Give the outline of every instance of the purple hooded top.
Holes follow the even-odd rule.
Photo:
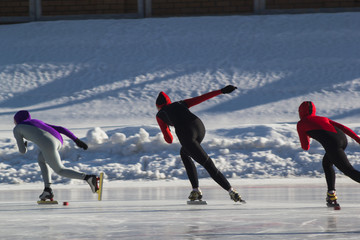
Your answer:
[[[61,143],[62,145],[63,143],[63,139],[61,135],[62,134],[66,135],[68,137],[73,140],[73,141],[77,139],[77,138],[72,132],[65,128],[60,126],[56,126],[48,124],[40,120],[35,119],[31,119],[30,113],[26,110],[22,110],[17,112],[14,116],[14,120],[16,124],[24,124],[33,126],[48,132],[58,139]]]

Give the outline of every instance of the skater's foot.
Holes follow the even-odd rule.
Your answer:
[[[202,193],[200,189],[194,189],[190,194],[188,198],[191,200],[189,201],[201,200],[202,198]]]
[[[97,193],[96,192],[99,188],[97,182],[97,176],[95,175],[86,175],[84,179],[90,186],[91,189],[93,193]]]
[[[236,202],[245,202],[245,200],[243,200],[239,194],[234,190],[233,189],[229,191],[229,193],[231,200],[235,201]]]
[[[326,202],[328,207],[337,207],[340,205],[337,202],[337,197],[336,192],[335,190],[331,190],[327,192]]]
[[[39,197],[42,201],[45,201],[46,199],[50,199],[50,200],[54,198],[54,195],[52,189],[49,187],[45,187],[44,191],[43,192]]]

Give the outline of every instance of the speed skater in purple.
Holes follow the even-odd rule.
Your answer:
[[[53,199],[54,195],[51,186],[51,173],[49,167],[61,176],[74,179],[81,179],[86,181],[90,186],[93,193],[95,193],[98,189],[96,175],[89,175],[69,168],[65,168],[61,161],[59,151],[63,143],[63,139],[61,133],[73,140],[77,146],[85,150],[88,148],[87,144],[76,137],[72,132],[65,128],[60,126],[51,125],[37,119],[32,119],[29,112],[25,110],[20,110],[14,116],[14,122],[16,126],[14,127],[13,132],[20,153],[25,154],[27,151],[27,141],[31,141],[37,145],[40,151],[38,155],[38,163],[40,167],[45,187],[43,192],[39,197],[43,202],[47,199]]]

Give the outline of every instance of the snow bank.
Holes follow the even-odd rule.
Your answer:
[[[314,143],[309,152],[305,152],[300,149],[294,124],[284,124],[276,125],[247,126],[229,129],[218,129],[214,131],[210,131],[209,135],[216,135],[216,138],[205,138],[203,146],[220,170],[229,178],[263,178],[303,176],[322,177],[321,163],[323,151],[319,144]],[[88,143],[89,147],[87,151],[77,148],[73,142],[66,140],[60,152],[65,166],[89,173],[105,172],[107,180],[127,180],[146,179],[150,180],[167,179],[188,179],[179,154],[180,146],[176,138],[174,143],[170,145],[165,142],[160,132],[156,132],[152,127],[115,129],[107,132],[97,127],[88,131],[86,136],[83,140]],[[36,182],[41,181],[40,170],[36,161],[38,152],[38,148],[30,142],[28,154],[22,155],[17,152],[17,148],[13,139],[5,139],[0,141],[4,147],[0,149],[1,182],[8,183]],[[358,158],[359,152],[353,151],[358,148],[356,143],[352,141],[349,144],[349,159],[353,162],[355,167],[360,167],[360,162]],[[77,180],[64,179],[54,174],[54,183],[66,183]],[[200,179],[209,177],[207,173],[201,166],[197,165]],[[156,133],[151,136],[150,132]]]

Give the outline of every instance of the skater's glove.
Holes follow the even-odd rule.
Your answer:
[[[79,139],[75,139],[74,141],[78,147],[83,148],[85,150],[89,149],[88,148],[88,145]]]
[[[223,94],[227,94],[230,93],[236,89],[238,88],[232,85],[227,85],[227,86],[221,89],[221,91]]]
[[[25,147],[27,147],[27,141],[24,142]]]

